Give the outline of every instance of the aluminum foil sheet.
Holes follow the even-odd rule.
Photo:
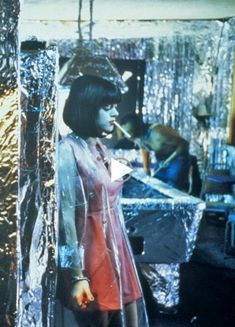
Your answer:
[[[18,39],[18,20],[20,5],[18,0],[11,1],[1,0],[0,3],[0,94],[0,165],[0,206],[1,210],[0,221],[0,294],[0,326],[14,326],[16,307],[16,210],[18,182],[17,174],[18,166],[18,139],[17,135],[18,127],[18,92],[17,88],[18,64],[18,48],[19,44]]]
[[[150,198],[146,198],[147,191],[141,187],[134,187],[129,194],[129,198],[125,197],[121,200],[122,202],[126,225],[129,232],[129,237],[137,238],[142,236],[143,240],[143,250],[134,257],[138,262],[167,263],[180,263],[189,261],[193,251],[202,214],[206,204],[198,198],[193,197],[181,192],[158,180],[147,175],[141,171],[135,171],[132,176],[140,185],[144,184],[150,188],[157,191],[163,195],[159,197],[157,194]],[[142,192],[142,196],[138,193]]]
[[[179,297],[180,271],[180,264],[145,264],[140,264],[141,271],[147,280],[149,284],[152,294],[158,305],[159,312],[167,314],[173,314],[177,312],[177,307],[179,303],[180,298]]]
[[[18,75],[17,71],[18,67],[18,48],[19,44],[18,39],[18,21],[20,9],[20,0],[14,0],[10,2],[6,0],[1,0],[0,3],[0,32],[1,30],[0,39],[0,97],[15,88],[16,88]]]
[[[8,90],[8,95],[3,95],[0,101],[1,115],[1,126],[0,131],[1,135],[0,142],[1,163],[0,176],[0,187],[1,191],[0,200],[1,213],[0,222],[0,231],[1,235],[0,244],[0,291],[1,295],[0,300],[0,306],[1,314],[5,315],[6,313],[9,326],[14,322],[15,313],[16,279],[16,262],[15,258],[16,252],[16,209],[18,185],[18,178],[17,174],[18,166],[18,141],[17,137],[18,121],[18,93],[16,89],[11,91]],[[0,316],[0,318],[3,322],[4,318]]]
[[[18,286],[18,299],[17,326],[27,327],[38,326],[53,326],[56,273],[56,235],[57,231],[55,201],[54,179],[55,175],[54,163],[55,141],[55,132],[54,125],[56,102],[55,76],[57,69],[57,51],[53,49],[26,52],[21,55],[21,97],[20,122],[19,182],[18,199],[18,242],[17,246],[18,258],[17,272]]]
[[[179,302],[180,263],[189,261],[192,255],[196,239],[199,226],[205,205],[200,199],[190,196],[173,188],[168,185],[137,170],[132,175],[136,183],[130,183],[131,190],[125,191],[124,185],[124,197],[122,201],[126,225],[133,248],[134,254],[142,273],[148,282],[153,295],[158,305],[159,310],[164,313],[176,313]],[[151,194],[151,197],[145,197]]]

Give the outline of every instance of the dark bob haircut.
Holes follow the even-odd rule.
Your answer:
[[[74,133],[82,137],[95,137],[100,136],[96,126],[96,122],[98,115],[98,111],[103,107],[121,102],[121,93],[119,89],[113,84],[109,81],[105,79],[96,76],[88,75],[83,75],[85,76],[78,77],[72,84],[69,95],[64,108],[63,117],[65,124],[71,128]]]

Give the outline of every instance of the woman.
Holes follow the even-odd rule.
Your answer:
[[[122,181],[111,182],[110,171],[110,159],[106,149],[98,138],[113,132],[115,119],[118,115],[115,105],[121,100],[120,91],[110,82],[101,78],[87,75],[77,78],[72,85],[68,99],[65,106],[63,115],[64,121],[73,132],[60,141],[58,154],[59,171],[60,217],[60,250],[61,280],[58,284],[63,303],[74,311],[79,327],[86,326],[117,326],[140,327],[148,325],[145,316],[145,310],[141,312],[139,304],[142,297],[132,257],[130,253],[121,211],[118,202],[118,195],[122,186]]]

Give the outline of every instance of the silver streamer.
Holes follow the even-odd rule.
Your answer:
[[[27,327],[38,326],[52,326],[54,317],[55,284],[56,280],[56,237],[57,229],[55,203],[54,174],[54,160],[55,142],[54,123],[56,103],[55,77],[57,64],[57,52],[53,49],[25,52],[21,57],[21,82],[20,139],[20,157],[18,203],[18,242],[17,246],[18,260],[17,270],[18,286],[18,299],[17,326]]]
[[[18,68],[19,64],[18,55],[19,40],[18,39],[18,20],[20,8],[20,3],[18,0],[12,1],[0,0],[0,95],[0,115],[1,119],[0,130],[1,137],[0,138],[0,204],[1,209],[0,224],[0,235],[1,233],[0,247],[0,324],[6,326],[13,326],[15,321],[16,307],[15,299],[16,297],[16,215],[17,193],[17,186],[18,180],[17,176],[18,164],[18,142],[17,138],[18,124]]]
[[[191,126],[191,115],[184,114],[190,112],[191,101],[190,100],[192,92],[193,82],[194,60],[194,48],[190,36],[186,35],[177,35],[172,37],[166,37],[155,40],[155,54],[153,60],[147,63],[147,71],[145,83],[145,92],[143,113],[144,115],[143,120],[149,123],[157,122],[161,124],[170,126],[178,130],[187,138],[188,126]]]

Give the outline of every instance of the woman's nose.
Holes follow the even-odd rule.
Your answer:
[[[120,114],[119,113],[116,108],[117,107],[113,107],[112,110],[111,114],[113,118],[114,117],[116,117]]]

